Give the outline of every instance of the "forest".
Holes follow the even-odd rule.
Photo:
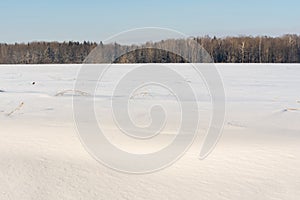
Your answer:
[[[82,63],[95,47],[102,49],[102,54],[109,58],[113,58],[108,62],[121,63],[177,63],[188,62],[187,60],[173,53],[179,50],[185,53],[189,61],[196,62],[200,61],[192,47],[187,47],[184,41],[189,39],[169,39],[153,43],[150,42],[140,45],[140,50],[130,51],[130,49],[135,49],[137,45],[126,46],[115,43],[107,44],[92,42],[76,42],[72,41],[66,42],[37,42],[9,44],[3,43],[0,44],[0,64],[69,64]],[[206,36],[202,37],[188,38],[194,40],[205,49],[215,63],[300,63],[300,35],[287,34],[279,37],[259,36],[254,37],[250,36],[226,37],[221,38]],[[126,49],[127,54],[117,57],[115,56]],[[164,51],[158,48],[162,46],[166,47],[171,51]],[[209,59],[201,59],[200,62],[209,62]]]

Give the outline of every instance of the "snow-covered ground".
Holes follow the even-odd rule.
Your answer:
[[[202,199],[213,200],[263,199],[299,200],[300,194],[300,64],[216,64],[223,79],[226,96],[226,117],[223,134],[214,151],[204,160],[198,160],[201,145],[207,128],[206,124],[211,108],[207,92],[202,82],[194,77],[188,78],[186,81],[198,88],[197,95],[203,118],[200,119],[199,134],[194,143],[184,156],[168,168],[150,174],[136,175],[121,173],[110,169],[97,162],[86,151],[77,136],[72,107],[72,90],[80,65],[0,65],[0,199],[73,199]],[[95,100],[98,116],[101,120],[101,113],[106,113],[108,108],[101,104],[107,100],[111,89],[119,74],[130,65],[116,65],[114,70],[104,78]],[[162,91],[149,88],[136,94],[137,98],[152,98],[157,95],[160,101],[173,101],[170,97]],[[108,120],[106,129],[113,135],[115,131]],[[148,119],[138,111],[138,119]],[[194,74],[183,70],[189,76]],[[174,68],[183,66],[173,64]]]

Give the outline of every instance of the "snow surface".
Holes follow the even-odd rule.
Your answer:
[[[209,96],[203,82],[187,70],[182,71],[189,76],[186,80],[199,89],[197,93],[202,118],[199,129],[199,135],[193,145],[184,156],[171,166],[155,173],[140,175],[125,174],[110,169],[95,161],[84,149],[77,135],[73,118],[72,103],[73,87],[80,65],[0,65],[0,199],[123,199],[205,199],[209,200],[236,199],[270,199],[295,200],[300,198],[300,64],[216,64],[223,79],[226,96],[226,118],[223,134],[214,151],[205,160],[199,160],[198,157],[207,128],[211,108]],[[109,99],[111,90],[119,76],[128,69],[129,65],[115,65],[115,68],[104,77],[95,99],[98,118],[103,118],[102,113],[107,113],[108,108],[101,104]],[[172,101],[172,97],[165,91],[153,88],[149,88],[135,94],[136,98],[149,98],[158,97],[157,101]],[[103,125],[111,135],[115,135],[116,131],[109,120]],[[147,115],[137,109],[137,119],[148,121]],[[133,148],[140,148],[128,143],[123,148]],[[168,65],[182,70],[184,65]],[[172,123],[176,127],[176,119]],[[86,95],[80,92],[76,95]]]

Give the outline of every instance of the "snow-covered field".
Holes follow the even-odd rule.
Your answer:
[[[298,200],[300,196],[300,64],[216,64],[223,79],[226,96],[226,117],[223,134],[214,151],[205,160],[199,160],[198,157],[206,130],[207,117],[202,117],[199,128],[199,136],[185,155],[171,166],[155,173],[136,175],[121,173],[110,169],[97,162],[86,151],[77,136],[72,107],[72,90],[80,65],[0,65],[0,199],[37,199],[131,199],[197,199],[218,200],[263,199]],[[126,69],[126,65],[118,65],[104,80],[104,84],[96,98],[98,118],[102,114],[107,108],[100,103],[106,101],[110,90],[119,72]],[[202,83],[192,81],[197,79],[191,78],[190,83],[201,89],[196,93],[199,99],[202,116],[209,116],[210,102]],[[148,89],[138,94],[143,98],[153,98]],[[156,91],[160,100],[171,101],[162,91]],[[113,135],[115,131],[108,122],[106,129]],[[144,118],[139,111],[139,120]],[[192,74],[186,71],[187,75]]]

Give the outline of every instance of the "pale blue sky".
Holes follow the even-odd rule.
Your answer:
[[[219,36],[236,35],[268,35],[275,36],[287,33],[300,33],[300,0],[287,0],[283,1],[271,0],[250,0],[246,1],[238,0],[187,0],[183,1],[175,0],[153,0],[103,1],[89,0],[83,1],[71,0],[67,1],[59,0],[44,1],[40,0],[8,0],[0,2],[0,23],[1,27],[0,42],[5,42],[10,43],[17,42],[40,41],[66,41],[70,40],[79,41],[87,40],[92,41],[101,41],[112,35],[124,30],[141,27],[161,27],[174,29],[191,36],[215,35]]]

